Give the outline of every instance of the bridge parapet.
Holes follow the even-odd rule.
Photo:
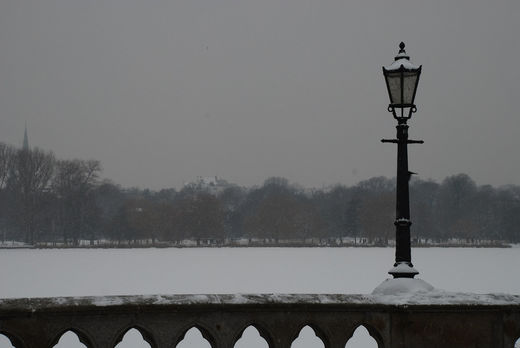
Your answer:
[[[271,348],[288,348],[304,326],[311,326],[327,348],[343,348],[357,327],[363,325],[378,344],[379,348],[436,348],[440,347],[461,348],[513,348],[515,340],[520,337],[520,295],[483,295],[444,293],[433,296],[417,295],[407,297],[391,296],[324,294],[250,294],[228,295],[167,295],[6,299],[0,300],[0,332],[9,338],[16,348],[52,348],[66,331],[73,331],[88,348],[113,348],[130,328],[138,329],[152,348],[173,348],[179,343],[190,328],[196,327],[214,348],[232,348],[247,327],[254,326],[268,343]]]

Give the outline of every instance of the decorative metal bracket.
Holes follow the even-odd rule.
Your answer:
[[[396,120],[398,120],[402,119],[407,120],[411,118],[412,114],[417,112],[417,108],[415,104],[407,105],[402,105],[398,107],[397,108],[399,108],[402,110],[401,114],[404,114],[403,110],[405,109],[403,108],[409,108],[408,116],[397,116],[396,112],[396,107],[395,105],[391,104],[390,103],[387,109],[389,113],[390,112],[391,112]]]

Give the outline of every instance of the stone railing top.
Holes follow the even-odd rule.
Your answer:
[[[0,312],[13,311],[19,311],[30,312],[50,310],[65,310],[71,307],[81,308],[110,307],[184,306],[211,305],[274,305],[324,305],[353,307],[380,306],[396,307],[451,306],[478,306],[487,308],[495,306],[509,306],[520,310],[520,295],[455,293],[437,290],[426,293],[398,294],[394,295],[348,294],[201,294],[179,295],[151,295],[117,296],[69,297],[39,298],[22,298],[0,299]]]

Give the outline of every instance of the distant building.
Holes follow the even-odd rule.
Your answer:
[[[207,192],[213,194],[218,194],[227,188],[231,186],[231,184],[225,180],[217,176],[213,176],[207,177],[198,176],[195,180],[190,182],[184,183],[184,187],[193,189],[197,191],[202,191]]]

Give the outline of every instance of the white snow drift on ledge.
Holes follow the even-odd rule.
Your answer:
[[[489,306],[520,306],[520,295],[498,294],[480,294],[448,292],[434,288],[422,280],[404,279],[387,279],[371,294],[204,294],[182,295],[153,295],[119,296],[71,297],[36,298],[0,299],[0,310],[11,310],[34,311],[70,307],[84,307],[97,306],[101,307],[124,306],[175,306],[198,305],[265,305],[288,304],[359,306],[384,305],[405,306],[422,305]]]
[[[384,281],[377,287],[373,290],[372,295],[379,296],[396,296],[405,297],[409,296],[413,294],[418,294],[427,295],[437,290],[431,285],[422,279],[406,278],[395,278],[393,279],[387,279]]]
[[[520,305],[520,296],[516,295],[500,294],[479,294],[450,292],[435,288],[424,280],[411,278],[397,278],[393,279],[387,279],[374,289],[370,297],[373,303],[396,305],[495,305]]]

